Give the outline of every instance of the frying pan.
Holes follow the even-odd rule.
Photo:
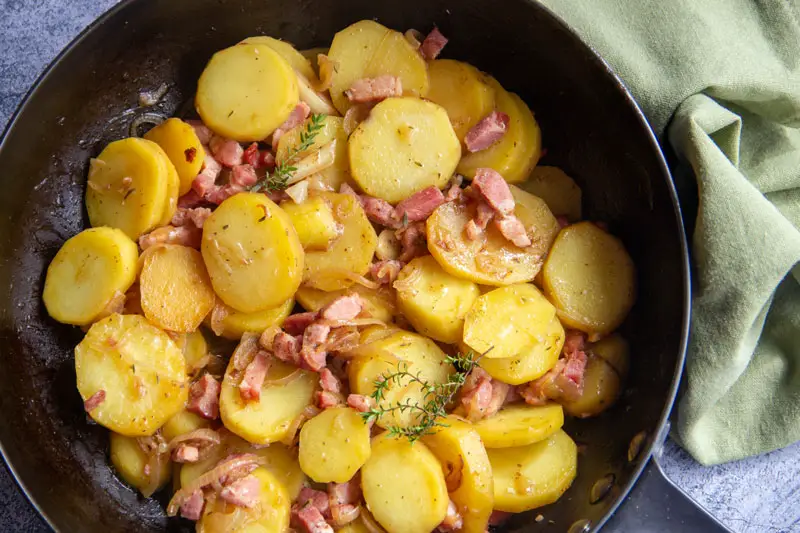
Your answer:
[[[137,108],[138,91],[169,83],[169,91],[155,109],[170,115],[188,106],[201,70],[212,53],[255,33],[285,38],[302,49],[329,44],[335,32],[360,19],[374,18],[390,27],[429,29],[435,22],[450,39],[444,56],[466,60],[497,77],[506,88],[520,94],[536,113],[548,152],[543,163],[563,167],[582,186],[586,218],[606,221],[631,252],[638,269],[638,301],[622,330],[632,346],[632,369],[624,395],[613,409],[594,419],[568,422],[566,429],[580,445],[578,476],[570,490],[556,504],[514,517],[501,531],[590,531],[604,526],[616,531],[722,531],[726,530],[665,479],[651,456],[659,451],[667,433],[669,413],[679,384],[688,333],[689,301],[689,262],[680,210],[672,180],[656,139],[629,93],[606,64],[551,12],[529,0],[405,0],[396,3],[361,0],[125,0],[93,24],[60,55],[38,81],[6,129],[0,150],[0,283],[7,288],[0,299],[0,339],[4,360],[0,383],[0,447],[11,472],[45,521],[55,530],[101,532],[191,531],[190,522],[165,518],[162,501],[141,499],[115,477],[107,462],[108,431],[87,422],[76,387],[72,350],[83,334],[77,329],[57,324],[46,315],[40,298],[46,267],[64,241],[88,225],[83,203],[88,162],[110,141],[126,136],[132,119],[145,110]],[[641,447],[630,445],[639,434]]]

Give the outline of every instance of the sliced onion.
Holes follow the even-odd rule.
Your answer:
[[[349,108],[345,114],[343,121],[343,128],[347,136],[348,136],[356,129],[359,124],[368,118],[372,106],[364,104],[355,104]]]
[[[290,197],[295,204],[300,204],[306,201],[308,197],[309,188],[309,184],[308,180],[302,180],[287,188],[283,191]]]
[[[397,279],[392,285],[395,290],[399,292],[404,292],[408,290],[413,289],[422,276],[422,270],[417,268],[412,270],[410,274],[402,279]]]
[[[295,71],[298,81],[299,96],[301,101],[305,102],[309,106],[311,113],[318,114],[322,114],[332,116],[339,116],[338,112],[333,106],[328,97],[314,89],[308,79],[295,69]]]
[[[401,255],[401,245],[395,234],[395,231],[387,228],[381,231],[379,235],[375,253],[376,257],[380,260],[395,260]]]
[[[267,327],[258,338],[258,342],[259,346],[265,350],[269,351],[273,351],[273,342],[276,335],[282,331],[281,328],[274,324]]]
[[[304,422],[314,417],[321,412],[320,409],[313,405],[308,405],[292,422],[289,426],[286,434],[280,442],[285,445],[290,447],[293,446],[297,433]]]
[[[125,294],[119,291],[116,291],[99,315],[94,320],[95,322],[114,314],[120,314],[124,311],[125,305],[127,299]]]
[[[167,457],[163,454],[156,453],[149,456],[147,464],[147,468],[149,468],[148,480],[147,485],[142,488],[141,492],[144,497],[148,498],[158,490],[159,486],[159,480],[163,462]]]
[[[425,37],[421,32],[412,28],[407,30],[404,34],[405,39],[416,49],[419,49]]]
[[[330,89],[334,77],[338,69],[338,62],[331,60],[326,54],[317,54],[317,60],[320,79],[320,83],[315,89],[320,92]]]
[[[265,459],[253,454],[244,453],[227,457],[221,461],[212,469],[198,477],[176,492],[168,504],[167,511],[168,516],[175,516],[182,505],[195,491],[211,485],[219,485],[219,481],[221,477],[230,475],[234,470],[241,469],[242,472],[252,467],[255,468],[260,465],[265,464]],[[228,482],[233,481],[229,479]]]
[[[155,126],[159,125],[165,121],[166,117],[160,114],[151,112],[145,112],[136,117],[131,123],[129,127],[129,137],[140,137],[139,128],[144,125],[148,125]]]
[[[167,446],[167,450],[171,451],[181,444],[191,441],[202,441],[199,447],[206,448],[220,444],[221,440],[219,433],[211,429],[205,428],[200,428],[185,434],[177,436],[170,441]]]
[[[336,505],[331,505],[330,507],[332,526],[341,527],[356,520],[360,514],[361,510],[361,506],[350,504],[338,504]]]
[[[382,284],[369,280],[363,276],[343,268],[329,268],[324,271],[308,279],[305,283],[308,286],[316,288],[315,280],[319,280],[326,281],[334,279],[351,281],[367,288],[378,290]]]
[[[287,385],[293,382],[297,379],[302,376],[303,370],[298,368],[293,371],[285,376],[281,378],[269,380],[265,380],[263,383],[263,386],[272,386]]]
[[[255,354],[259,349],[259,335],[249,332],[245,332],[243,335],[239,344],[231,357],[231,361],[234,369],[239,371],[243,371],[251,361]]]
[[[362,508],[362,510],[360,514],[362,522],[367,530],[371,533],[385,533],[385,531],[377,522],[371,514],[366,509]]]
[[[316,173],[308,177],[305,181],[307,181],[309,185],[309,191],[324,192],[335,192],[333,188],[325,182],[323,177],[320,174]]]
[[[331,320],[321,319],[314,322],[317,324],[330,326],[331,328],[335,328],[351,326],[358,327],[374,325],[386,326],[386,323],[376,318],[354,318],[356,319],[344,320]]]
[[[210,315],[210,326],[214,334],[218,336],[221,336],[224,330],[223,320],[231,313],[231,309],[218,299]]]
[[[327,168],[333,165],[335,158],[335,153],[337,141],[333,140],[302,159],[294,165],[296,169],[287,180],[287,185],[294,184],[311,175]]]
[[[168,91],[169,87],[166,83],[162,83],[157,89],[151,91],[149,90],[142,90],[139,94],[139,106],[146,107],[152,106],[158,103]]]

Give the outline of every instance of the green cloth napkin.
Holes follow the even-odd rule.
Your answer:
[[[698,186],[699,205],[692,245],[694,272],[692,329],[683,393],[677,408],[676,438],[701,464],[717,464],[776,449],[800,439],[800,205],[800,6],[792,0],[545,0],[544,4],[563,18],[605,59],[630,88],[662,141],[668,139],[683,164],[693,170]]]

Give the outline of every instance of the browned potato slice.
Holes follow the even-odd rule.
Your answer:
[[[563,228],[554,243],[543,269],[543,278],[545,292],[559,311],[559,317],[567,326],[592,334],[606,334],[617,328],[625,319],[633,304],[635,296],[635,269],[632,261],[621,241],[590,222],[583,222]]]
[[[523,189],[545,201],[552,213],[565,216],[571,222],[578,222],[581,218],[582,192],[576,183],[560,168],[549,166],[536,166],[527,180],[519,185]]]
[[[588,361],[584,376],[584,384],[582,394],[575,400],[561,400],[564,410],[569,414],[576,417],[584,418],[598,415],[616,402],[621,392],[622,383],[619,375],[614,369],[602,356],[591,356]]]
[[[381,198],[391,203],[396,203],[429,186],[444,187],[452,176],[461,155],[461,147],[445,110],[436,104],[416,98],[388,98],[375,106],[366,120],[360,123],[350,137],[348,145],[352,177],[367,194]]]
[[[513,356],[506,358],[484,358],[479,365],[494,378],[512,385],[520,385],[536,379],[542,376],[556,364],[565,340],[565,330],[555,315],[548,324],[546,329],[536,333],[537,341]]]
[[[466,133],[482,119],[493,111],[495,102],[494,89],[486,83],[486,77],[477,69],[468,63],[447,59],[438,59],[428,63],[428,72],[430,84],[427,98],[441,106],[446,110],[458,138],[462,143]]]
[[[476,240],[469,240],[465,233],[465,226],[475,215],[475,206],[465,206],[452,202],[444,203],[427,220],[427,231],[428,249],[444,270],[453,275],[481,284],[497,286],[532,281],[540,270],[549,249],[559,230],[558,222],[542,200],[512,185],[511,190],[516,202],[515,213],[525,226],[534,243],[526,248],[518,248],[503,237],[494,225],[490,225],[485,233]]]
[[[196,330],[214,306],[215,296],[200,252],[194,249],[177,245],[163,245],[149,251],[144,258],[144,263],[140,276],[141,305],[146,317],[154,324],[164,329],[177,332],[190,332]]]
[[[201,170],[206,153],[192,126],[177,118],[169,118],[163,123],[155,127],[145,134],[144,138],[158,144],[164,151],[174,166],[180,180],[179,195],[186,194],[191,188],[192,182]]]

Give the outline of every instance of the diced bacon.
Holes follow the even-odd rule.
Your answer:
[[[389,285],[393,283],[396,279],[404,265],[405,264],[397,260],[385,260],[373,263],[370,268],[370,274],[373,279],[379,283]]]
[[[564,228],[570,225],[569,219],[566,216],[562,215],[558,215],[557,217],[556,215],[556,219],[560,227],[560,228]]]
[[[299,367],[300,361],[300,349],[301,341],[296,337],[285,332],[281,331],[273,339],[272,347],[275,357],[282,361]]]
[[[515,206],[515,201],[508,185],[501,175],[492,169],[488,168],[478,168],[472,182],[472,188],[480,194],[496,212],[502,215],[509,215],[513,214]]]
[[[416,222],[410,224],[406,227],[399,229],[396,233],[397,237],[403,249],[398,261],[406,263],[417,257],[427,254],[426,226],[424,222]]]
[[[258,502],[261,488],[261,484],[258,478],[252,475],[248,475],[227,485],[220,491],[219,496],[222,500],[232,505],[240,507],[249,508],[254,507]]]
[[[312,505],[307,505],[293,512],[294,517],[298,527],[303,528],[306,533],[334,533],[334,529],[328,524],[323,516],[317,508]]]
[[[262,387],[270,366],[271,361],[267,352],[259,350],[256,354],[251,362],[247,365],[244,375],[239,386],[239,392],[243,401],[259,400]]]
[[[446,193],[445,194],[445,202],[452,202],[450,201],[460,202],[464,200],[464,194],[461,185],[463,182],[463,177],[457,174],[451,179]]]
[[[468,239],[473,241],[479,239],[484,233],[489,223],[491,222],[495,215],[494,209],[485,202],[479,200],[476,209],[476,217],[468,222],[465,228],[466,234]]]
[[[493,405],[493,392],[492,379],[486,371],[477,366],[467,377],[461,392],[461,403],[465,409],[467,418],[472,421],[476,421],[487,416],[487,414]]]
[[[244,187],[231,183],[229,183],[223,186],[218,187],[208,192],[205,197],[208,202],[218,205],[222,203],[225,200],[245,190]]]
[[[463,517],[459,514],[458,509],[454,502],[451,500],[448,504],[447,512],[445,517],[438,527],[439,532],[450,532],[460,530],[463,526]]]
[[[489,518],[489,526],[497,526],[501,525],[505,522],[511,517],[513,513],[495,510],[491,514]]]
[[[556,365],[543,376],[534,381],[517,387],[519,393],[530,405],[541,405],[550,400],[573,400],[579,397],[583,392],[585,370],[588,360],[587,354],[583,351],[584,341],[583,335],[572,331],[567,337],[562,353],[563,357],[557,361]]]
[[[340,395],[333,392],[322,390],[324,391],[315,391],[315,402],[316,406],[323,410],[326,409],[338,406],[342,404],[342,400]]]
[[[255,184],[258,180],[254,167],[248,164],[240,164],[242,165],[237,165],[232,168],[232,172],[230,178],[230,184],[244,188],[250,187]]]
[[[105,401],[106,397],[106,390],[100,389],[89,397],[88,399],[84,401],[84,410],[88,413],[95,409]]]
[[[411,222],[414,222],[426,220],[433,212],[438,207],[445,202],[445,198],[441,191],[435,186],[430,186],[416,193],[399,203],[395,208],[394,217],[397,221],[406,219]]]
[[[294,109],[290,113],[286,120],[273,132],[272,137],[271,145],[275,148],[283,134],[292,129],[302,124],[308,117],[310,113],[310,107],[306,102],[300,101]]]
[[[498,412],[506,402],[509,395],[509,392],[514,390],[513,386],[493,378],[491,382],[492,388],[492,395],[488,406],[482,415],[486,417],[492,416]]]
[[[189,399],[187,405],[187,410],[209,420],[213,420],[219,417],[219,404],[220,384],[214,377],[209,374],[205,374],[197,381],[193,383],[189,391]]]
[[[364,78],[356,80],[345,93],[350,102],[357,103],[380,101],[390,97],[402,96],[402,83],[400,77],[389,75],[384,75],[374,78]]]
[[[356,394],[350,394],[347,398],[347,405],[361,412],[366,412],[370,410],[375,406],[375,402],[373,398],[364,395]]]
[[[331,370],[327,368],[323,368],[320,372],[320,384],[323,390],[329,392],[336,393],[340,393],[342,385],[338,378],[335,376]]]
[[[563,372],[561,374],[571,385],[573,384],[578,393],[582,392],[584,375],[588,359],[586,352],[578,350],[565,358],[566,361]]]
[[[430,61],[435,59],[440,53],[449,40],[439,31],[437,27],[434,27],[432,31],[425,38],[419,48],[420,53],[424,59]]]
[[[239,143],[234,140],[215,135],[209,142],[209,148],[215,159],[224,166],[231,167],[242,164],[243,153],[244,151]]]
[[[178,198],[178,209],[182,208],[187,209],[200,207],[204,204],[204,200],[194,189],[190,189],[189,192]]]
[[[216,188],[216,180],[221,172],[222,167],[218,161],[214,157],[207,153],[206,155],[202,169],[198,175],[193,181],[192,188],[199,196],[204,198],[210,191]]]
[[[326,320],[347,321],[356,318],[362,310],[363,306],[363,302],[361,298],[358,294],[350,294],[336,298],[320,311],[320,317]]]
[[[202,229],[205,221],[212,213],[210,209],[201,207],[187,208],[179,207],[172,219],[171,224],[174,226],[181,226],[192,225],[197,228]]]
[[[303,365],[308,369],[315,371],[319,371],[326,366],[326,353],[324,349],[327,338],[330,332],[330,326],[314,323],[305,329],[300,354]]]
[[[177,463],[193,463],[198,461],[200,456],[200,452],[198,448],[194,446],[182,443],[181,443],[172,451],[171,460]]]
[[[197,155],[197,150],[195,147],[191,147],[184,150],[184,158],[187,163],[193,163]]]
[[[156,245],[167,244],[176,244],[196,248],[200,247],[203,232],[196,227],[190,226],[182,226],[176,227],[168,225],[156,229],[149,233],[139,237],[139,245],[142,250],[149,248]]]
[[[395,216],[395,210],[393,206],[384,200],[366,195],[361,195],[361,201],[362,205],[370,221],[377,224],[395,229],[400,227],[400,222]]]
[[[532,242],[526,231],[525,227],[519,219],[513,215],[501,217],[495,217],[494,222],[496,226],[504,237],[518,247],[523,248],[531,246]]]
[[[284,320],[282,327],[285,331],[291,335],[298,335],[303,333],[306,328],[318,318],[318,313],[314,312],[304,312],[302,313],[298,313],[291,315]]]
[[[244,163],[248,164],[255,169],[264,168],[272,169],[275,165],[275,157],[269,150],[259,150],[258,143],[254,142],[243,152],[243,159]]]
[[[574,355],[576,352],[585,350],[586,336],[583,332],[573,330],[569,330],[566,332],[565,341],[562,350],[566,354]]]
[[[195,521],[199,520],[202,515],[203,508],[205,504],[205,501],[203,493],[201,489],[197,489],[184,501],[180,507],[180,515],[184,518]]]
[[[509,386],[509,388],[505,400],[504,404],[506,405],[516,403],[524,400],[523,399],[516,387]]]
[[[295,501],[297,506],[302,507],[310,505],[316,508],[322,515],[327,516],[329,515],[329,497],[327,493],[322,491],[316,490],[309,487],[303,487]]]
[[[507,114],[497,111],[492,111],[490,114],[483,118],[466,133],[464,140],[466,147],[469,152],[475,152],[487,149],[503,137],[507,130],[510,119]]]
[[[213,136],[213,132],[199,120],[188,120],[187,123],[191,125],[201,144],[206,145],[210,142]]]
[[[345,483],[328,483],[328,490],[332,521],[338,528],[355,520],[360,514],[359,504],[361,497],[360,481],[357,477]]]

